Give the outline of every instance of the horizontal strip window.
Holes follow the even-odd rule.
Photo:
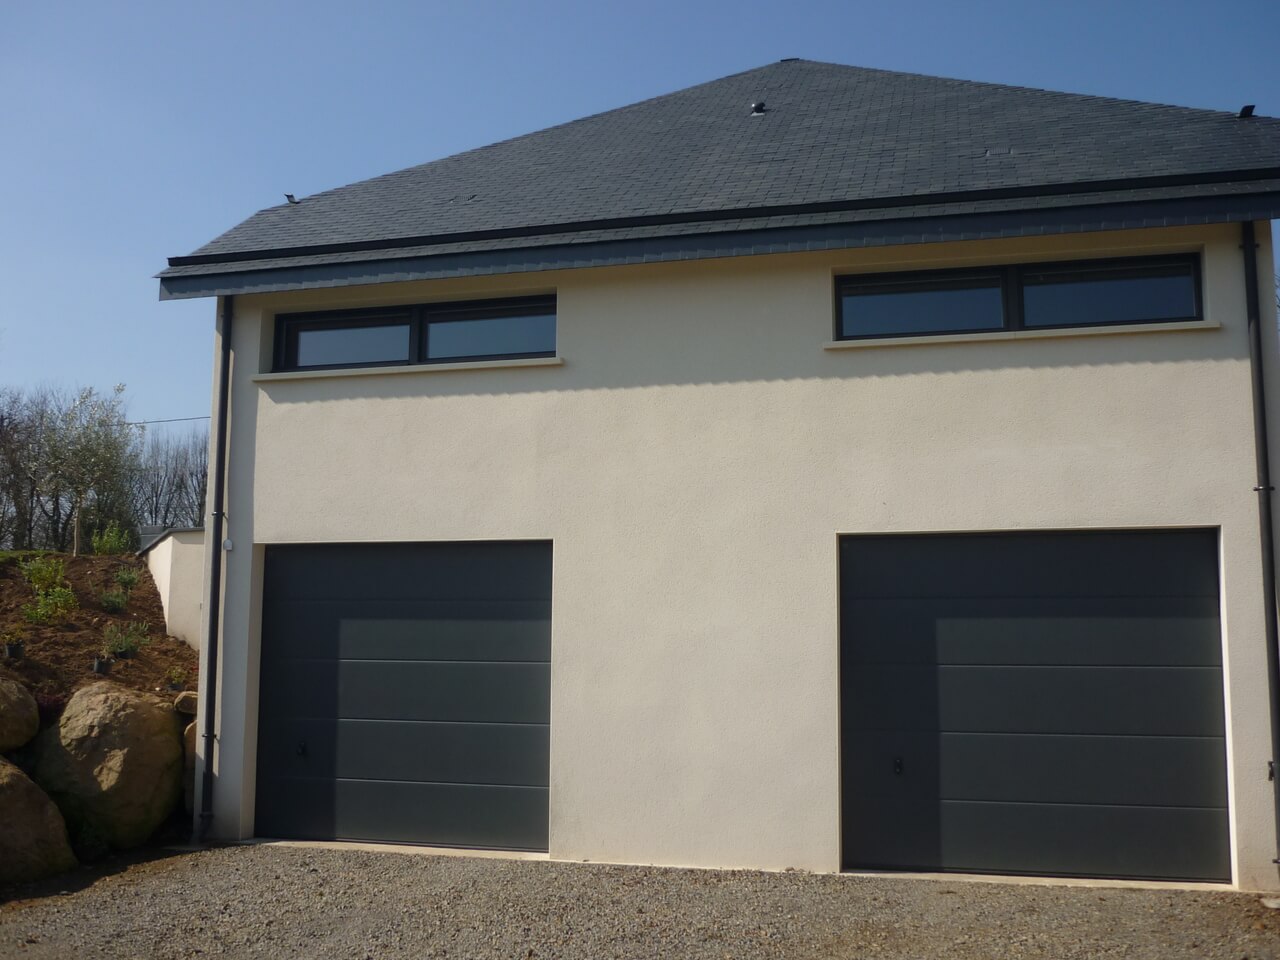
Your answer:
[[[275,372],[524,358],[556,356],[556,298],[551,296],[420,305],[389,310],[361,310],[279,315],[276,319]]]
[[[836,340],[849,340],[1039,329],[1202,321],[1199,257],[1186,256],[1018,265],[987,270],[957,270],[839,277],[836,283]]]

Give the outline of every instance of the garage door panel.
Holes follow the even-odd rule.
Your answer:
[[[332,659],[345,658],[405,660],[413,659],[549,661],[550,657],[550,603],[545,601],[430,601],[274,600],[264,605],[264,629],[275,641],[273,655],[282,658]]]
[[[339,719],[386,719],[520,723],[546,723],[550,716],[550,665],[541,663],[481,663],[450,661],[324,661],[282,660],[263,665],[262,680],[271,694],[262,701],[262,712],[269,717],[333,717]]]
[[[846,630],[858,640],[849,650],[850,663],[1038,664],[1049,665],[1221,665],[1221,647],[1216,598],[1121,597],[1088,600],[1056,598],[864,598],[848,609]]]
[[[939,794],[949,800],[1040,802],[1222,808],[1226,807],[1225,748],[1221,738],[943,734],[940,756]]]
[[[1218,596],[1216,538],[1214,531],[1130,531],[1070,533],[847,538],[842,544],[845,567],[849,575],[844,584],[845,599],[861,597],[1029,597]]]
[[[876,731],[849,730],[842,737],[842,753],[846,788],[852,791],[859,797],[887,801],[892,804],[935,802],[941,794],[941,770],[940,739],[936,732]]]
[[[1210,667],[1072,667],[1057,669],[1035,666],[869,666],[853,666],[845,673],[843,706],[854,726],[863,729],[971,732],[1201,736],[1220,736],[1225,732],[1220,671]]]
[[[524,850],[546,850],[549,793],[543,788],[351,780],[318,780],[275,778],[267,781],[259,791],[258,835],[286,839],[306,839],[322,836],[340,839]],[[424,838],[423,823],[430,824],[431,834]]]
[[[294,719],[281,721],[277,735],[265,744],[265,761],[274,774],[285,777],[405,780],[547,787],[549,778],[549,739],[546,725],[437,723],[396,720],[369,721]]]
[[[935,667],[909,667],[889,665],[875,667],[855,666],[842,668],[842,722],[852,730],[874,731],[889,734],[901,731],[936,734],[940,727],[939,670]]]
[[[256,833],[262,835],[317,839],[337,838],[546,850],[549,769],[551,545],[542,541],[412,544],[328,544],[269,546],[266,550],[260,678]]]
[[[550,547],[544,542],[512,543],[350,544],[284,545],[270,547],[264,571],[264,594],[271,597],[318,600],[403,600],[407,594],[418,600],[551,600]]]
[[[844,863],[848,869],[902,869],[937,870],[942,862],[942,828],[941,801],[936,797],[873,795],[854,793],[845,797],[842,829],[846,849],[857,849],[857,861]]]
[[[943,666],[939,668],[940,719],[943,731],[1181,735],[1223,735],[1222,687],[1214,682],[1221,674],[1216,668],[1188,667],[1069,667],[1061,669],[1012,666]]]
[[[1003,873],[1049,873],[1063,875],[1133,877],[1165,876],[1191,880],[1225,880],[1230,878],[1229,837],[1224,810],[1161,807],[945,802],[941,804],[942,855],[944,862],[964,863],[972,871]]]
[[[1216,530],[844,538],[841,543],[841,704],[844,861],[849,866],[1184,879],[1230,879]]]

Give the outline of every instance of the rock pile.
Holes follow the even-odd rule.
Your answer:
[[[65,815],[74,847],[83,855],[93,856],[111,850],[127,849],[145,842],[173,810],[180,795],[183,754],[178,717],[168,702],[105,680],[80,689],[68,703],[59,724],[36,738],[34,780],[51,796]]]
[[[0,678],[0,752],[12,754],[25,769],[0,757],[0,883],[30,881],[74,867],[77,855],[87,858],[144,844],[171,815],[185,792],[190,810],[195,741],[194,694],[183,694],[176,704],[102,680],[74,693],[57,723],[40,732],[36,702],[22,685]]]
[[[0,753],[8,753],[21,747],[35,737],[39,727],[38,707],[34,697],[19,683],[5,679],[0,679]]]

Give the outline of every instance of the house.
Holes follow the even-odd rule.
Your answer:
[[[161,273],[162,297],[217,297],[218,357],[206,613],[203,694],[202,824],[211,838],[333,838],[535,851],[557,859],[770,869],[934,871],[1215,881],[1245,889],[1276,889],[1276,620],[1269,471],[1280,416],[1270,219],[1280,214],[1280,120],[791,60],[261,211]]]

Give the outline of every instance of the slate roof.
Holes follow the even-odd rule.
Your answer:
[[[1145,191],[1151,198],[1275,193],[1280,180],[1280,120],[1220,112],[940,78],[791,59],[261,211],[186,257],[171,258],[167,277],[482,251],[662,236],[880,219],[1068,206],[1098,197],[1129,201]],[[764,101],[764,115],[751,116],[750,104]]]

